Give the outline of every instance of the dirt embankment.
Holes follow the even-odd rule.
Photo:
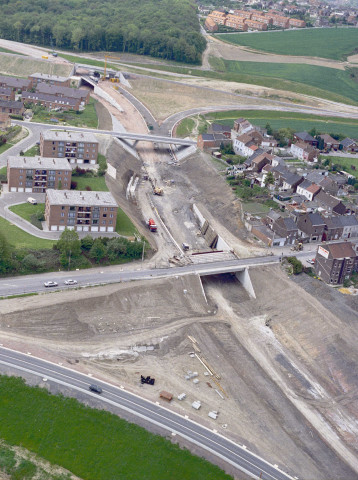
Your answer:
[[[194,418],[241,443],[273,463],[305,480],[336,479],[354,480],[356,476],[319,436],[311,425],[318,415],[322,435],[336,447],[354,447],[355,432],[351,431],[351,439],[346,435],[337,419],[351,420],[354,428],[354,341],[348,342],[348,332],[341,332],[341,322],[277,268],[265,268],[250,271],[258,299],[252,300],[233,276],[206,278],[204,282],[208,304],[199,281],[195,276],[108,286],[21,299],[2,301],[2,313],[0,317],[0,333],[4,345],[28,351],[30,343],[32,354],[67,363],[80,370],[118,384],[154,401],[159,400],[159,392],[164,389],[173,393],[175,397],[169,408]],[[204,375],[205,369],[192,354],[194,348],[189,335],[196,339],[202,355],[219,376],[218,386],[213,378]],[[155,387],[139,385],[140,373],[156,377]],[[347,355],[343,355],[338,336],[343,336],[349,347]],[[202,400],[202,409],[195,414],[190,404],[195,400]],[[198,372],[198,384],[184,378],[189,372]],[[218,421],[207,418],[210,410],[220,411]],[[181,402],[175,398],[183,391],[188,397]],[[290,310],[286,305],[290,298]]]

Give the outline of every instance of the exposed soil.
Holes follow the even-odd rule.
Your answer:
[[[159,392],[164,389],[173,393],[175,398],[168,407],[217,429],[272,462],[306,480],[337,479],[354,480],[356,476],[321,439],[307,419],[320,419],[321,434],[330,432],[329,443],[345,452],[344,439],[353,449],[357,437],[354,427],[356,416],[354,397],[355,381],[354,356],[357,342],[353,341],[356,329],[349,326],[352,339],[346,354],[340,347],[340,336],[346,343],[348,332],[342,332],[342,322],[277,269],[267,267],[250,271],[258,299],[253,301],[233,277],[208,278],[203,281],[208,303],[203,295],[199,279],[194,276],[117,285],[31,297],[1,302],[0,331],[3,344],[27,351],[30,347],[32,354],[56,361],[69,362],[72,367],[118,384],[154,401],[159,400]],[[191,353],[195,350],[188,335],[195,338],[203,356],[219,376],[218,386],[213,378],[204,375],[205,369]],[[155,387],[139,385],[140,374],[156,377]],[[184,378],[188,371],[198,372],[198,384]],[[190,407],[193,400],[201,400],[202,407],[197,413]],[[207,418],[210,410],[220,411],[218,421]],[[343,420],[351,422],[349,438],[343,428]],[[184,391],[188,397],[180,403],[175,397]],[[288,296],[291,310],[287,311]]]

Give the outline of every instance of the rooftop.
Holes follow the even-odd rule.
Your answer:
[[[50,85],[45,83],[39,83],[36,87],[36,91],[43,93],[55,95],[62,95],[67,97],[82,98],[86,98],[89,92],[83,88],[76,88]]]
[[[96,206],[113,207],[117,207],[117,204],[114,198],[110,192],[96,191],[87,191],[65,190],[61,190],[47,189],[47,198],[50,205],[60,205],[83,206]]]
[[[26,99],[43,101],[47,101],[59,104],[59,105],[63,105],[67,104],[72,106],[76,106],[78,99],[77,99],[73,97],[62,97],[51,94],[40,92],[39,91],[33,92],[29,92],[25,91],[23,92],[22,93],[22,98]]]
[[[14,156],[8,156],[8,166],[11,168],[19,168],[34,169],[38,168],[49,169],[64,170],[73,171],[67,159],[65,158],[47,158],[38,156],[36,157]]]
[[[338,258],[355,257],[356,255],[355,251],[353,250],[352,245],[350,242],[342,242],[340,243],[324,244],[323,248],[328,250],[333,258],[338,259]]]
[[[18,101],[12,101],[0,100],[0,106],[4,107],[13,108],[23,108],[23,103]]]
[[[66,131],[62,131],[46,130],[42,132],[42,136],[44,140],[59,141],[83,142],[98,143],[98,141],[94,135],[94,134],[86,132]]]
[[[295,133],[295,136],[305,142],[309,142],[314,141],[314,138],[308,133],[304,131],[303,132],[299,132]]]

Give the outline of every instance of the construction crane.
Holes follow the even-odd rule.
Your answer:
[[[105,56],[105,61],[104,70],[104,74],[103,78],[104,80],[106,79],[107,65],[107,59],[110,58],[120,60],[120,59],[121,58],[112,56],[106,55]]]

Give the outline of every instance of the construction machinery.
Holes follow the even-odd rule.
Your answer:
[[[291,251],[302,251],[303,249],[303,243],[299,242],[298,243],[291,247]]]
[[[164,191],[162,187],[155,186],[153,190],[154,195],[162,196],[164,195]]]
[[[157,226],[154,220],[155,219],[150,218],[148,221],[148,226],[150,231],[152,232],[156,232],[157,230]]]
[[[155,383],[155,379],[150,377],[151,376],[144,377],[142,374],[141,376],[141,384],[145,384],[154,385]]]
[[[103,80],[106,80],[107,68],[107,59],[110,58],[120,60],[120,59],[121,58],[112,56],[106,55],[105,54],[105,58],[104,71]]]

